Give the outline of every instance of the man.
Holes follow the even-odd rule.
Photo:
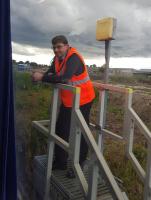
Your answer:
[[[73,85],[81,88],[80,99],[80,109],[87,123],[89,124],[89,116],[92,103],[94,98],[95,98],[95,94],[93,86],[91,81],[90,81],[86,66],[82,57],[75,48],[69,46],[68,42],[65,36],[61,35],[52,38],[52,46],[55,55],[49,70],[44,74],[39,72],[35,72],[32,77],[34,81],[40,81],[52,83],[63,83]],[[69,137],[70,127],[71,112],[73,96],[71,92],[66,90],[61,90],[60,96],[61,98],[61,103],[57,121],[56,126],[56,134],[68,142]],[[57,145],[55,145],[55,160],[53,164],[53,169],[66,169],[67,165],[67,159],[68,155],[64,150]],[[80,165],[82,166],[86,158],[88,151],[88,147],[82,135],[81,139],[80,158]],[[73,170],[70,170],[67,172],[67,176],[72,178],[74,175]]]

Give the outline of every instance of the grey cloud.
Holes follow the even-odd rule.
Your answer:
[[[111,16],[117,18],[117,29],[116,40],[112,42],[112,55],[116,57],[127,56],[141,56],[146,57],[151,56],[151,46],[149,42],[151,33],[151,10],[150,12],[151,2],[147,0],[143,1],[139,0],[129,1],[131,0],[118,0],[114,1],[110,0],[102,1],[104,0],[86,0],[74,0],[70,1],[66,0],[58,1],[60,0],[48,0],[44,1],[40,0],[26,0],[22,1],[18,0],[12,0],[11,6],[12,16],[12,38],[14,42],[21,44],[26,44],[42,48],[50,48],[50,39],[57,34],[66,34],[71,44],[76,47],[87,57],[98,56],[104,54],[104,44],[95,40],[96,20],[107,16]]]

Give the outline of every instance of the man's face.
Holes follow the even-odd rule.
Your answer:
[[[52,46],[55,55],[58,57],[61,57],[65,55],[69,47],[69,45],[68,44],[58,43],[54,45],[53,44],[53,48]]]

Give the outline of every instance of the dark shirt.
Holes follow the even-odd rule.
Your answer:
[[[84,65],[80,58],[75,54],[73,54],[67,61],[66,65],[66,69],[63,75],[58,75],[56,74],[54,60],[52,63],[50,67],[46,73],[44,75],[42,80],[43,82],[58,83],[67,83],[68,80],[72,78],[73,75],[79,75],[84,72]],[[50,75],[49,73],[54,73]]]

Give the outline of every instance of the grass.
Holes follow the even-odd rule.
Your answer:
[[[31,122],[35,120],[49,119],[49,109],[51,102],[51,87],[47,85],[37,84],[33,84],[28,73],[22,73],[14,72],[15,88],[15,96],[16,118],[16,122],[17,138],[21,138],[25,142],[26,148],[26,170],[29,182],[32,182],[32,173],[33,169],[32,162],[35,155],[45,154],[47,149],[47,138],[44,137],[33,128]],[[114,175],[122,179],[123,183],[124,190],[128,193],[129,198],[132,200],[139,200],[143,199],[143,186],[135,172],[129,160],[125,156],[125,144],[113,141],[109,138],[106,138],[105,143],[105,149],[104,154],[107,161]],[[114,130],[114,132],[120,133],[122,128],[121,124],[123,119],[123,107],[122,100],[121,96],[110,94],[108,98],[108,102],[107,119],[108,127]],[[142,144],[144,144],[140,137],[134,145],[134,153],[144,168],[146,164],[146,154],[147,156],[146,147]],[[91,113],[91,121],[94,122],[96,121],[98,97],[98,93],[96,90],[96,96]],[[150,125],[149,115],[147,112],[143,113],[141,109],[139,110],[140,116],[142,112],[143,120],[145,120],[146,124]],[[140,105],[137,99],[136,103],[134,103],[134,107]],[[145,111],[150,107],[144,107]],[[135,138],[138,138],[137,133]]]
[[[114,83],[118,83],[128,85],[147,85],[145,84],[150,85],[151,83],[151,76],[140,75],[126,76],[123,78],[123,76],[115,75],[117,76],[111,76],[110,78],[110,82]]]

